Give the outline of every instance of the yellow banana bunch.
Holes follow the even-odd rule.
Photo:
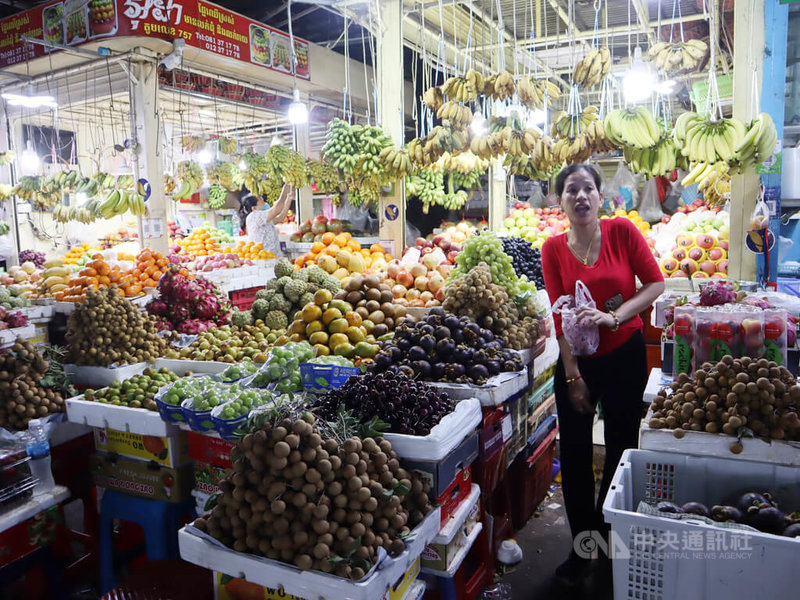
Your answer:
[[[531,110],[542,108],[546,101],[548,106],[551,106],[553,101],[560,97],[560,90],[557,85],[548,80],[544,79],[536,80],[529,76],[523,76],[517,83],[517,91],[520,102]]]
[[[89,206],[73,206],[67,207],[61,204],[57,204],[53,209],[52,216],[56,222],[65,223],[71,221],[77,221],[85,224],[89,224],[96,221],[97,215]]]
[[[379,160],[386,173],[394,180],[402,178],[414,172],[414,166],[407,151],[389,146],[383,149],[379,155]]]
[[[697,70],[704,62],[708,53],[708,47],[706,43],[700,40],[691,40],[684,42],[671,43],[667,42],[659,42],[655,44],[648,50],[647,54],[651,61],[655,64],[657,69],[667,74],[687,73]]]
[[[721,205],[729,200],[731,192],[731,184],[730,169],[727,163],[719,162],[714,165],[714,168],[707,173],[703,179],[699,181],[698,190],[703,193],[704,199],[709,206],[713,207]]]
[[[514,130],[510,128],[505,128],[502,133],[503,139],[503,147],[506,154],[514,156],[528,156],[539,137],[541,137],[541,132],[533,129],[519,130]]]
[[[553,117],[553,124],[551,128],[551,133],[552,137],[575,138],[588,128],[594,122],[598,120],[598,109],[594,106],[588,106],[583,112],[577,115],[572,115],[562,110]]]
[[[573,80],[575,84],[584,87],[589,87],[595,85],[608,75],[611,64],[611,56],[608,47],[604,47],[599,49],[595,48],[590,49],[586,56],[576,64],[573,75]]]
[[[690,162],[707,163],[714,163],[718,161],[730,162],[735,159],[736,151],[745,138],[747,131],[742,121],[735,117],[723,119],[719,121],[713,121],[692,112],[688,112],[681,115],[676,120],[674,131],[675,139],[683,154]]]
[[[205,148],[206,143],[206,139],[201,136],[197,136],[187,135],[181,137],[180,142],[182,147],[185,151],[192,152],[197,152]]]
[[[423,101],[430,110],[437,112],[444,102],[444,97],[442,91],[439,87],[433,87],[426,90],[423,95]]]
[[[778,137],[776,128],[770,114],[762,113],[755,118],[735,148],[734,153],[734,160],[740,170],[753,167],[771,156],[775,149]]]
[[[489,160],[503,154],[505,150],[503,132],[501,131],[473,138],[470,141],[470,152],[483,160]]]
[[[587,137],[593,149],[594,153],[599,154],[607,154],[616,151],[617,146],[609,140],[605,133],[603,122],[598,118],[589,124],[583,132]]]
[[[471,123],[473,116],[472,112],[467,106],[451,101],[447,101],[441,106],[437,112],[437,116],[441,119],[448,122],[454,127],[466,127]]]
[[[642,149],[654,146],[660,137],[657,123],[651,112],[642,106],[634,110],[622,109],[611,111],[606,117],[603,125],[606,136],[611,143],[620,147],[627,146]]]
[[[440,93],[447,97],[451,100],[457,102],[469,102],[477,98],[484,88],[484,80],[482,75],[473,69],[469,69],[463,77],[452,77],[446,80],[441,87]],[[431,92],[429,99],[424,98],[427,105],[433,110],[438,110],[438,106],[435,108],[440,102],[435,91],[430,91],[438,88],[432,88],[425,93]]]
[[[221,153],[229,155],[233,155],[237,153],[238,149],[238,143],[235,139],[231,138],[223,137],[218,138],[218,148]]]
[[[486,171],[489,167],[489,161],[481,158],[468,150],[468,151],[455,155],[449,153],[445,153],[440,160],[442,168],[450,171],[454,171],[465,175],[477,171]]]
[[[177,188],[177,184],[175,180],[172,176],[168,174],[164,174],[164,190],[165,194],[172,194]]]
[[[0,203],[8,199],[13,196],[14,192],[14,187],[9,184],[0,184]]]
[[[484,80],[483,90],[483,94],[488,98],[504,100],[514,95],[516,88],[512,74],[505,70]]]

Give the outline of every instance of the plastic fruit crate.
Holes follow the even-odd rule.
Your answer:
[[[734,503],[741,494],[748,491],[772,491],[784,512],[800,508],[800,468],[752,461],[638,450],[626,450],[618,466],[603,507],[604,515],[612,530],[614,599],[695,600],[722,598],[726,600],[746,600],[794,597],[800,587],[800,538],[790,538],[749,530],[725,528],[699,521],[673,519],[635,512],[640,502],[655,504],[663,500],[681,504],[692,500],[710,505]]]

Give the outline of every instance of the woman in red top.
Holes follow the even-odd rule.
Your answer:
[[[661,272],[639,230],[627,219],[599,219],[598,213],[603,201],[600,176],[591,165],[570,165],[558,175],[555,186],[560,205],[570,221],[571,230],[547,240],[542,249],[542,261],[545,286],[552,304],[563,295],[574,295],[577,279],[586,284],[598,309],[581,309],[580,320],[599,326],[600,343],[596,353],[590,356],[575,357],[562,333],[560,315],[554,315],[560,353],[555,375],[555,392],[559,422],[562,477],[565,506],[574,542],[569,558],[556,571],[557,578],[571,584],[580,582],[590,566],[585,550],[579,554],[576,550],[594,547],[580,543],[596,530],[606,539],[608,530],[601,513],[603,501],[623,450],[637,446],[643,394],[647,381],[646,352],[640,315],[665,289]],[[592,428],[597,402],[602,404],[604,419],[606,458],[599,496],[595,503]],[[642,284],[637,292],[636,277]]]

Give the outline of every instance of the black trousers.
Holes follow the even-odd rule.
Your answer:
[[[554,384],[560,433],[560,455],[564,501],[573,539],[581,532],[595,530],[608,533],[602,514],[602,505],[623,450],[638,447],[638,434],[643,402],[643,394],[648,379],[645,341],[641,332],[636,332],[625,344],[608,354],[593,358],[577,357],[580,372],[590,391],[592,404],[600,403],[603,415],[606,456],[599,496],[596,501],[593,471],[593,448],[592,431],[594,416],[577,413],[573,408],[568,395],[564,366],[560,357],[556,367]]]

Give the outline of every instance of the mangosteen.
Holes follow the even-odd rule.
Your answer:
[[[400,347],[396,346],[390,346],[386,349],[390,354],[393,362],[398,362],[402,359],[403,351]]]
[[[391,355],[387,353],[381,352],[375,356],[375,366],[380,370],[384,370],[388,368],[392,363],[392,359]]]
[[[403,339],[398,340],[396,344],[397,348],[402,352],[408,352],[412,345],[411,341],[405,338],[401,338]]]
[[[793,523],[787,527],[783,530],[782,535],[786,537],[800,537],[800,523]]]
[[[753,492],[749,492],[742,495],[737,502],[737,508],[743,513],[747,513],[750,508],[754,506],[758,507],[763,504],[772,505],[772,502],[763,494]]]
[[[412,378],[415,376],[415,371],[410,365],[404,364],[397,367],[397,374],[406,376]]]
[[[686,502],[681,508],[683,512],[689,514],[693,514],[705,517],[710,518],[710,513],[708,508],[703,504],[699,502]]]
[[[407,356],[410,361],[420,360],[424,360],[427,356],[426,352],[422,347],[418,346],[413,346],[407,351]]]
[[[432,379],[437,380],[441,379],[444,375],[446,371],[446,367],[447,367],[446,363],[438,362],[434,364],[433,363],[430,374]]]
[[[446,314],[443,308],[439,306],[439,307],[432,307],[428,314],[429,317],[434,316],[444,317]]]
[[[431,351],[436,345],[436,338],[432,335],[425,335],[420,338],[419,346],[422,347],[425,352]]]
[[[454,316],[450,315],[444,319],[443,325],[452,331],[457,329],[461,329],[460,323],[458,318]]]
[[[441,357],[445,357],[451,355],[455,349],[455,345],[452,340],[448,339],[440,339],[436,344],[435,349],[436,353]]]
[[[736,522],[741,523],[743,519],[742,513],[737,507],[718,505],[711,506],[710,515],[713,520],[719,522]]]
[[[419,377],[424,378],[428,377],[431,372],[431,366],[429,362],[425,360],[420,360],[411,362],[411,366],[414,371]]]
[[[498,340],[495,339],[484,344],[484,348],[492,350],[501,350],[502,348],[502,343]]]
[[[494,340],[494,335],[492,331],[488,329],[481,329],[480,335],[486,342],[490,342]]]
[[[446,326],[441,326],[436,328],[434,332],[434,337],[438,340],[440,340],[451,337],[451,332]]]
[[[463,330],[459,329],[451,329],[451,337],[455,344],[461,344],[464,340],[464,335]]]
[[[745,517],[745,522],[753,527],[764,532],[777,534],[782,532],[784,528],[784,513],[774,506],[766,506],[762,508],[757,508],[751,507]]]
[[[456,363],[450,364],[452,376],[455,378],[459,378],[463,376],[465,372],[464,366],[460,364]]]
[[[494,360],[490,360],[485,363],[490,375],[496,375],[500,373],[501,369],[501,365],[499,361]]]
[[[479,364],[475,364],[470,367],[469,372],[470,377],[477,382],[481,382],[489,378],[489,372],[485,365]]]
[[[435,329],[434,327],[426,323],[419,330],[422,335],[431,335],[434,333]]]

